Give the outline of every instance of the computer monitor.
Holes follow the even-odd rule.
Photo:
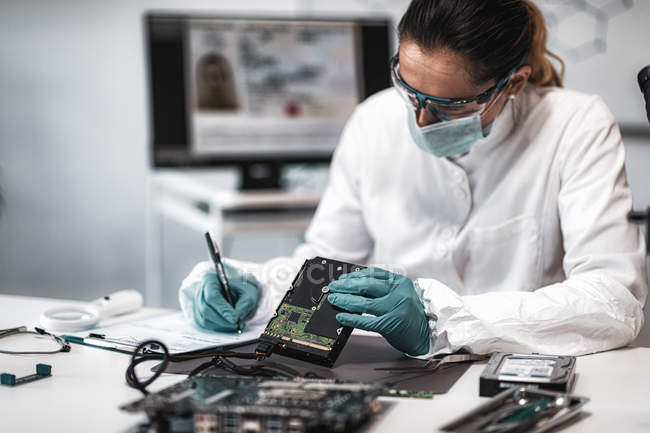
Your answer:
[[[148,57],[151,121],[152,167],[177,167],[235,165],[242,169],[242,188],[277,187],[282,164],[301,162],[326,162],[330,159],[346,120],[357,104],[368,96],[390,85],[389,60],[391,53],[391,25],[389,19],[341,19],[281,17],[265,18],[173,14],[160,12],[150,12],[145,15],[146,38]]]

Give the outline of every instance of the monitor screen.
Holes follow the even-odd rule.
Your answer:
[[[371,94],[389,86],[390,27],[389,20],[211,17],[151,13],[146,16],[150,86],[153,166],[214,165],[261,161],[325,161],[330,158],[345,122],[357,104]]]

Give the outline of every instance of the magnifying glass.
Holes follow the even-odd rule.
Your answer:
[[[138,292],[134,290],[122,290],[95,300],[85,305],[77,306],[71,305],[52,308],[43,312],[40,317],[40,325],[48,331],[63,332],[75,332],[93,328],[102,320],[110,317],[135,311],[142,307],[143,303],[142,295]]]

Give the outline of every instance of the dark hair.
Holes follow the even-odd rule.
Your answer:
[[[399,23],[398,28],[400,42],[412,41],[425,51],[447,49],[460,55],[473,66],[469,72],[476,85],[503,78],[507,73],[521,62],[532,67],[532,72],[528,82],[541,86],[562,86],[562,80],[564,65],[561,59],[546,48],[546,26],[543,16],[537,7],[529,0],[413,0]],[[560,63],[562,72],[558,73],[547,56],[552,57]]]

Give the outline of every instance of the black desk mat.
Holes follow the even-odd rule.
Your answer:
[[[368,336],[352,335],[348,341],[339,358],[332,369],[274,354],[268,360],[288,365],[303,374],[310,371],[327,378],[368,382],[382,382],[388,388],[412,391],[421,391],[445,394],[469,367],[470,363],[446,365],[435,371],[423,373],[393,373],[385,371],[378,371],[374,368],[391,367],[423,367],[425,361],[408,357],[392,347],[383,338]],[[206,358],[170,363],[165,372],[179,374],[187,374],[201,364],[207,362]],[[233,350],[240,352],[254,352],[256,344],[249,344]],[[231,374],[222,369],[211,369],[209,374],[220,375]],[[241,365],[247,365],[258,361],[234,359],[232,360]]]

